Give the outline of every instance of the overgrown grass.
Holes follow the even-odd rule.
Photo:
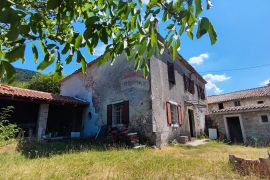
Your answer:
[[[34,145],[21,148],[19,152],[15,150],[15,144],[0,147],[0,179],[79,179],[173,179],[240,179],[244,178],[249,179],[253,179],[257,177],[243,177],[237,174],[232,168],[228,162],[228,154],[234,154],[248,158],[266,157],[268,148],[257,148],[234,145],[228,145],[216,142],[211,142],[207,144],[196,147],[181,145],[170,146],[160,149],[150,149],[152,148],[137,149],[115,148],[92,143],[85,141],[76,142],[72,141],[64,142],[52,142],[45,145]],[[27,150],[31,150],[30,154],[37,151],[29,157]]]

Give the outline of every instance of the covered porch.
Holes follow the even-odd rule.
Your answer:
[[[71,137],[72,132],[77,132],[77,136],[79,135],[81,130],[82,124],[82,116],[83,112],[88,105],[88,103],[82,100],[71,97],[58,95],[37,91],[19,88],[14,87],[0,84],[0,108],[10,106],[14,106],[14,111],[10,119],[10,122],[18,125],[24,132],[24,136],[32,138],[35,137],[38,139],[47,138]]]

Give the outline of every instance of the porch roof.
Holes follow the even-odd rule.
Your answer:
[[[52,103],[56,103],[69,104],[81,106],[87,106],[89,103],[85,101],[78,99],[72,97],[59,95],[50,93],[33,90],[26,89],[10,86],[2,84],[0,84],[0,99],[20,100],[23,101],[31,101],[35,102],[35,101],[39,102]]]
[[[241,106],[230,107],[218,110],[214,110],[208,114],[217,114],[217,113],[221,114],[233,112],[237,112],[250,111],[267,110],[269,109],[270,111],[270,105],[268,104],[253,104],[249,105]]]

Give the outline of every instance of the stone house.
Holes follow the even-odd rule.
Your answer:
[[[239,91],[221,95],[210,96],[207,98],[208,106],[208,118],[212,120],[218,126],[219,134],[234,142],[239,143],[247,143],[251,140],[255,138],[261,143],[265,144],[270,142],[270,86],[266,86],[262,87]]]
[[[61,94],[85,100],[90,104],[83,114],[82,136],[96,136],[100,131],[101,127],[117,128],[126,127],[130,130],[139,132],[141,136],[145,137],[153,144],[160,146],[166,145],[170,141],[174,139],[178,139],[180,135],[184,135],[190,138],[198,136],[204,130],[205,112],[206,114],[205,86],[206,82],[180,54],[174,62],[168,50],[163,55],[151,57],[149,64],[150,72],[149,76],[146,80],[140,71],[134,73],[134,61],[128,62],[123,55],[118,56],[112,66],[109,62],[99,66],[99,58],[91,62],[87,66],[87,72],[85,76],[79,69],[62,80],[61,85]]]

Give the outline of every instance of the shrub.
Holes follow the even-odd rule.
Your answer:
[[[62,80],[58,77],[53,75],[40,74],[36,74],[38,75],[34,75],[32,79],[26,87],[26,88],[30,89],[35,90],[52,93],[56,94],[60,93],[60,80]]]
[[[8,140],[13,139],[20,130],[20,128],[18,128],[16,124],[13,124],[9,122],[10,117],[14,110],[14,107],[12,106],[7,106],[6,108],[2,108],[0,112],[0,141],[10,141]]]

